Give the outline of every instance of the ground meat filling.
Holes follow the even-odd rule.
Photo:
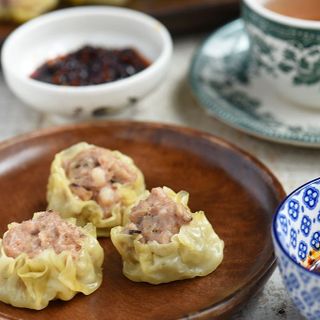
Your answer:
[[[125,232],[132,234],[140,234],[144,237],[140,240],[145,243],[154,240],[161,244],[169,243],[171,241],[171,237],[179,232],[182,225],[189,223],[192,219],[190,211],[182,205],[175,202],[166,194],[162,188],[153,188],[150,195],[146,200],[140,201],[138,205],[132,209],[130,216],[131,223],[127,225]]]
[[[93,200],[97,202],[101,207],[103,209],[105,218],[110,217],[112,207],[121,200],[117,191],[120,184],[124,185],[134,183],[137,177],[136,172],[126,163],[115,157],[113,153],[109,150],[97,147],[93,147],[79,153],[72,159],[63,165],[70,183],[70,190],[83,201]]]
[[[85,236],[78,227],[61,219],[58,213],[50,211],[43,212],[34,219],[25,221],[21,223],[15,223],[4,236],[3,241],[3,247],[7,256],[15,258],[22,253],[26,253],[31,259],[45,250],[51,248],[58,254],[64,251],[68,251],[71,252],[73,257],[77,256],[81,248],[81,242],[83,237]]]

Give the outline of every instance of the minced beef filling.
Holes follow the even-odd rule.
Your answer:
[[[67,176],[70,182],[70,190],[83,201],[94,200],[101,206],[104,211],[105,217],[109,217],[111,214],[111,209],[113,205],[120,202],[120,198],[117,191],[117,187],[116,183],[125,184],[133,184],[137,177],[136,174],[128,164],[115,157],[111,151],[109,150],[97,147],[93,147],[79,153],[71,160],[64,164],[64,168]]]
[[[42,212],[37,218],[20,223],[16,223],[8,230],[3,239],[3,247],[7,256],[15,258],[22,253],[26,253],[31,258],[36,256],[45,250],[51,248],[58,254],[64,251],[70,251],[74,257],[76,257],[81,248],[81,239],[85,236],[78,227],[61,219],[58,213],[50,211]]]
[[[154,240],[162,244],[168,243],[171,241],[171,237],[179,232],[182,225],[189,223],[192,219],[190,211],[181,204],[176,203],[165,193],[163,189],[159,187],[160,188],[153,188],[149,196],[146,200],[140,201],[138,205],[132,209],[130,216],[131,223],[126,226],[125,232],[132,234],[137,233],[143,235],[141,241],[146,243],[146,242]]]

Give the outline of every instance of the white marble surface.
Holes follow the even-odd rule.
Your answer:
[[[207,116],[195,102],[190,93],[186,79],[187,70],[193,53],[203,38],[198,36],[175,40],[175,50],[172,65],[166,79],[158,90],[152,94],[133,109],[112,117],[113,118],[127,118],[141,120],[148,120],[175,123],[204,130],[226,139],[255,155],[272,170],[282,183],[287,191],[289,191],[310,179],[320,176],[320,167],[319,162],[320,150],[311,150],[275,144],[258,140],[236,131]],[[263,292],[255,297],[237,314],[232,318],[239,320],[251,320],[264,319],[268,320],[279,319],[297,320],[302,319],[292,305],[282,284],[278,270],[272,275]],[[49,117],[27,108],[9,92],[0,75],[0,140],[4,139],[36,129],[54,125]]]

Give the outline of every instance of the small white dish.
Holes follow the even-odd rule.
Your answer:
[[[26,104],[40,111],[55,114],[68,116],[85,117],[124,107],[141,99],[154,89],[164,77],[169,66],[172,50],[172,40],[168,31],[160,22],[145,14],[124,8],[92,6],[59,10],[39,17],[21,26],[8,37],[4,44],[1,57],[3,70],[6,81],[11,90]],[[104,84],[76,87],[54,85],[34,80],[30,78],[31,73],[42,64],[48,60],[78,49],[85,45],[90,45],[111,48],[117,48],[132,47],[136,49],[151,62],[150,66],[137,74],[124,79]]]

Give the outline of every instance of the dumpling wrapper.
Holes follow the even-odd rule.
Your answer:
[[[177,234],[173,235],[169,244],[161,244],[155,241],[151,241],[144,243],[138,240],[143,237],[139,234],[135,234],[131,235],[124,232],[124,227],[116,227],[111,230],[111,240],[123,259],[123,272],[126,277],[133,281],[140,282],[147,282],[153,284],[157,284],[201,276],[205,276],[214,271],[223,260],[223,255],[224,243],[215,232],[206,217],[203,211],[192,213],[192,221],[182,226]],[[164,187],[165,192],[175,201],[182,204],[190,210],[187,205],[189,194],[183,191],[176,193],[168,188]]]
[[[96,238],[96,232],[95,228],[91,223],[80,229],[85,235],[82,241],[82,247],[77,258],[74,259],[71,252],[65,251],[58,254],[52,249],[47,249],[37,256],[29,258],[24,252],[15,258],[6,256],[3,246],[2,239],[0,239],[0,301],[10,304],[16,307],[20,307],[38,310],[45,308],[51,300],[59,299],[64,300],[70,300],[79,292],[88,295],[98,289],[102,281],[102,265],[104,257],[104,253],[102,248]],[[74,218],[67,221],[75,224]]]
[[[51,171],[48,184],[47,193],[48,209],[58,211],[63,218],[73,217],[77,219],[77,224],[82,226],[89,222],[93,223],[96,227],[98,236],[109,236],[111,228],[122,224],[123,216],[130,206],[135,203],[138,197],[145,192],[145,187],[143,174],[135,165],[132,159],[118,151],[111,151],[115,156],[130,165],[136,171],[137,178],[133,185],[119,185],[118,191],[121,198],[121,205],[117,205],[112,208],[110,217],[105,218],[103,211],[99,204],[95,200],[84,201],[72,193],[69,186],[69,182],[62,164],[66,161],[70,160],[80,152],[95,146],[84,142],[81,142],[57,154],[54,159],[51,166]]]
[[[18,22],[24,22],[28,20],[38,16],[50,10],[54,9],[58,5],[59,1],[57,0],[13,0],[15,1],[10,1],[6,4],[9,16],[14,20]]]

